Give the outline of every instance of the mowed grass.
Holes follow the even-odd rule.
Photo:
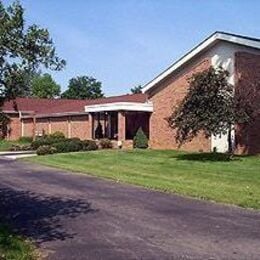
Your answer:
[[[9,151],[13,144],[14,145],[27,145],[31,144],[29,142],[21,141],[14,141],[0,140],[0,151]]]
[[[100,177],[137,185],[166,192],[172,192],[180,194],[213,201],[232,204],[247,208],[260,209],[260,157],[256,156],[239,157],[235,157],[231,160],[227,159],[226,155],[216,154],[192,154],[166,150],[162,151],[154,150],[102,150],[97,151],[63,154],[59,154],[44,156],[33,157],[28,159],[29,161],[73,171],[81,172]]]
[[[0,259],[11,260],[31,260],[36,259],[36,255],[33,246],[28,242],[27,242],[22,238],[18,236],[12,234],[6,227],[2,226],[0,226]]]

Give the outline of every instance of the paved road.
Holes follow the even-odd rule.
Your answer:
[[[150,191],[140,188],[62,171],[15,161],[8,161],[0,160],[0,217],[4,217],[17,231],[37,241],[44,255],[49,259],[78,259],[124,259],[260,259],[260,212],[240,209],[235,207],[231,207]]]

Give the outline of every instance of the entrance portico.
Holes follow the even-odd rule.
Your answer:
[[[90,126],[91,134],[92,134],[91,138],[94,139],[109,138],[109,139],[123,142],[133,139],[140,126],[149,139],[149,122],[150,116],[153,110],[153,105],[149,102],[144,103],[124,102],[117,102],[115,103],[101,104],[85,106],[85,112],[89,113]]]

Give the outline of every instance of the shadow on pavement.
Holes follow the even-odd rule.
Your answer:
[[[87,202],[77,199],[44,196],[28,191],[20,191],[4,187],[0,187],[0,213],[1,223],[5,223],[13,229],[13,231],[26,237],[32,239],[38,243],[56,240],[64,240],[68,238],[73,238],[76,234],[66,231],[62,224],[61,220],[78,217],[79,215],[93,213],[97,211],[91,208],[91,204]]]

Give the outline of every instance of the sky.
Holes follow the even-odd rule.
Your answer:
[[[223,31],[260,38],[260,0],[217,0],[213,1],[199,0],[76,0],[20,0],[25,9],[25,18],[28,25],[33,23],[48,29],[53,39],[59,56],[68,62],[64,70],[57,72],[48,71],[61,86],[63,91],[67,88],[69,79],[73,77],[85,75],[94,77],[102,83],[103,90],[106,96],[129,93],[131,88],[138,85],[143,85],[152,79],[193,47],[215,31]],[[10,4],[12,0],[2,0],[4,4]]]

